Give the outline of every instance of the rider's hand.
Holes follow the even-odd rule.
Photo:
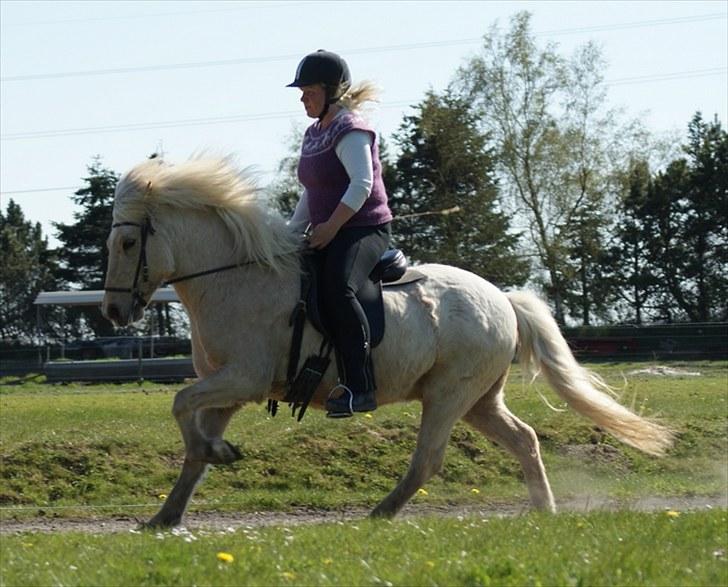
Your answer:
[[[332,240],[338,231],[339,227],[329,220],[321,224],[314,226],[308,239],[310,248],[319,249],[319,250],[325,248]]]

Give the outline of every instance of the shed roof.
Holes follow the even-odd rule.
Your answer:
[[[101,305],[105,291],[103,290],[83,290],[79,291],[56,291],[40,292],[34,301],[34,305],[84,306],[97,306]],[[152,297],[151,302],[178,302],[180,301],[175,291],[172,287],[165,287],[157,290]]]

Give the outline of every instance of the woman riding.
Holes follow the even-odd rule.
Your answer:
[[[349,417],[355,412],[367,412],[376,409],[374,373],[370,353],[369,322],[355,296],[389,245],[392,215],[387,203],[387,196],[382,179],[376,134],[358,114],[360,105],[375,98],[375,89],[368,81],[353,87],[347,63],[335,53],[320,50],[306,56],[299,64],[293,82],[287,87],[298,87],[302,93],[301,100],[308,116],[317,119],[305,132],[298,169],[298,178],[305,188],[294,213],[292,223],[311,226],[309,240],[320,278],[319,289],[327,325],[334,342],[340,383],[332,391],[326,403],[327,415],[331,417]]]

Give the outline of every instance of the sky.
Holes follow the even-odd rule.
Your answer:
[[[505,31],[513,14],[529,10],[538,44],[554,43],[565,57],[589,40],[597,43],[605,56],[609,106],[625,108],[625,116],[641,119],[655,134],[684,133],[696,110],[711,118],[716,114],[725,129],[728,119],[728,1],[598,1],[478,2],[302,1],[224,2],[168,1],[46,2],[0,0],[0,207],[4,211],[10,198],[20,205],[28,219],[41,223],[52,247],[58,245],[51,222],[72,222],[75,206],[69,196],[80,186],[94,157],[99,156],[104,166],[122,174],[154,152],[162,152],[169,162],[179,162],[202,150],[234,157],[241,166],[255,166],[262,187],[271,181],[279,161],[289,153],[293,129],[309,125],[296,89],[287,88],[303,55],[321,48],[339,53],[348,61],[354,80],[372,80],[382,89],[381,102],[368,116],[375,129],[388,140],[428,90],[442,91],[469,57],[477,54],[483,36],[496,23]]]

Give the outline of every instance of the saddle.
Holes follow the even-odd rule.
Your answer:
[[[404,276],[408,267],[407,259],[399,249],[391,249],[386,251],[370,274],[369,279],[356,294],[358,300],[367,318],[370,332],[370,345],[373,349],[381,342],[385,330],[383,297],[382,290],[384,284],[396,282]],[[314,328],[326,338],[330,339],[325,308],[320,306],[319,287],[320,280],[316,272],[316,268],[309,255],[304,254],[302,260],[303,266],[302,289],[301,296],[307,311],[307,318]]]
[[[319,277],[311,255],[305,253],[301,256],[302,262],[301,285],[301,296],[292,314],[289,322],[293,327],[293,332],[287,376],[287,392],[284,400],[291,406],[293,417],[298,410],[298,421],[301,420],[312,397],[330,363],[330,356],[333,346],[327,326],[326,314],[319,302]],[[374,348],[382,341],[385,330],[383,291],[385,285],[402,285],[422,278],[416,271],[407,277],[408,264],[405,255],[399,249],[390,249],[385,252],[376,266],[371,272],[367,281],[356,294],[368,321],[370,333],[370,347]],[[297,372],[304,326],[307,320],[324,337],[318,354],[307,358],[300,372]],[[268,411],[274,416],[277,410],[277,400],[268,400]]]

